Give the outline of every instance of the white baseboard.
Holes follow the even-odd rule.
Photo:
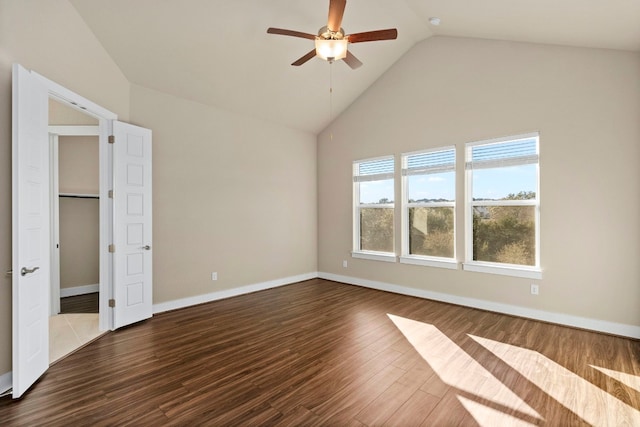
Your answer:
[[[86,294],[99,292],[99,284],[92,284],[90,285],[86,285],[68,288],[60,288],[60,296],[61,298]]]
[[[3,394],[9,390],[12,389],[12,371],[10,371],[1,375],[0,376],[0,394]]]
[[[268,289],[317,278],[319,273],[313,272],[300,275],[287,277],[273,280],[215,292],[207,294],[170,301],[153,305],[153,314],[187,307],[195,305],[232,297]]]
[[[290,284],[319,277],[324,279],[405,295],[449,303],[505,314],[528,318],[573,327],[607,333],[636,339],[640,339],[640,326],[624,324],[534,309],[512,305],[413,288],[365,279],[322,272],[314,272],[301,275],[293,276],[192,297],[161,303],[153,305],[153,314],[158,313],[236,296]]]
[[[444,302],[527,318],[578,328],[585,329],[633,338],[640,339],[640,326],[630,325],[545,311],[506,304],[464,297],[418,289],[353,277],[320,272],[318,277],[330,280],[390,292]]]

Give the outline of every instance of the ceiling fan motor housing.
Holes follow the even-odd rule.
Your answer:
[[[343,28],[340,28],[339,31],[332,31],[326,26],[321,27],[318,32],[318,37],[325,40],[341,40],[345,38],[345,32]]]

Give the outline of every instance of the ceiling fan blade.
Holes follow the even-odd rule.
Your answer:
[[[316,56],[316,50],[314,49],[309,52],[291,64],[293,66],[298,66],[302,65],[308,61]]]
[[[365,32],[353,34],[347,36],[349,43],[355,43],[375,41],[384,40],[391,40],[397,38],[397,29],[389,29]]]
[[[267,33],[272,34],[274,34],[290,36],[315,40],[316,36],[312,34],[291,30],[275,28],[270,27],[269,29],[268,27]]]
[[[348,64],[350,68],[355,69],[356,69],[363,65],[363,63],[358,59],[349,51],[347,51],[347,54],[345,58],[343,58],[343,61]]]
[[[328,21],[327,28],[331,31],[336,32],[340,30],[343,17],[346,5],[346,0],[330,0],[329,8]]]

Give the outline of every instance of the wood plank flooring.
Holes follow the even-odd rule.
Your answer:
[[[42,379],[19,401],[0,398],[0,426],[69,425],[111,426],[116,425],[309,426],[359,426],[640,425],[640,342],[441,303],[316,279],[158,315],[148,321],[108,334],[52,366]]]
[[[74,296],[66,297],[60,299],[60,314],[75,313],[99,313],[99,292],[92,293]]]

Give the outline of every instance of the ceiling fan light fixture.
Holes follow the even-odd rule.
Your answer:
[[[315,40],[316,54],[323,59],[329,61],[333,61],[342,59],[346,57],[347,53],[347,49],[348,39],[345,38],[341,39],[326,39],[318,37]]]

